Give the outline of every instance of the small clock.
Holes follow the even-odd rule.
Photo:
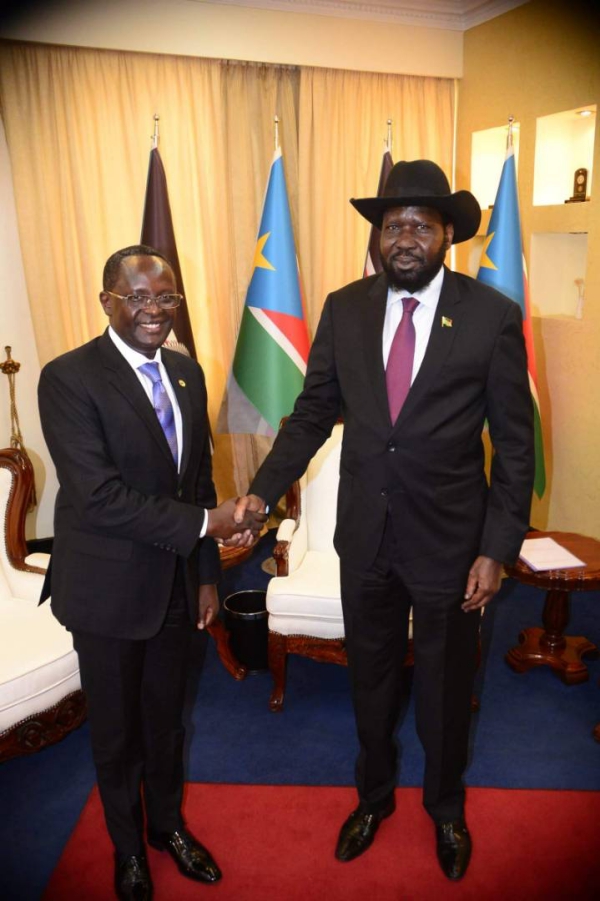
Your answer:
[[[574,174],[573,193],[572,197],[567,202],[587,201],[587,190],[588,170],[582,167],[577,169]]]

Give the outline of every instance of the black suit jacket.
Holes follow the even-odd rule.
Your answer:
[[[178,554],[184,561],[187,600],[192,615],[197,608],[198,585],[218,582],[220,572],[218,548],[212,538],[199,539],[205,508],[215,507],[216,497],[212,479],[205,382],[201,367],[187,356],[162,348],[162,358],[180,406],[183,425],[183,449],[179,476],[159,421],[134,371],[105,332],[102,336],[52,361],[42,371],[38,394],[43,432],[57,471],[60,488],[56,499],[55,532],[51,565],[51,601],[54,614],[67,628],[118,638],[140,639],[152,637],[162,625],[171,594]]]
[[[396,423],[390,421],[382,355],[382,336],[388,287],[385,275],[361,279],[327,297],[309,359],[304,389],[249,490],[274,504],[294,479],[300,476],[340,415],[344,422],[335,544],[339,557],[367,567],[375,558],[388,514],[392,517],[401,558],[425,569],[450,563],[467,568],[479,553],[510,564],[516,557],[528,526],[534,468],[533,417],[519,305],[477,281],[445,269],[442,290],[424,359]],[[487,419],[494,450],[489,488],[485,477],[482,433]]]

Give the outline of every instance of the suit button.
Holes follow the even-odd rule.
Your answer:
[[[388,493],[388,489],[384,488],[381,491],[381,496],[383,497],[387,497],[389,492]]]
[[[396,449],[396,444],[391,441],[389,442],[388,443],[387,448],[388,452],[394,452]]]

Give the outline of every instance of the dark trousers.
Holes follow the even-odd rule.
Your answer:
[[[121,640],[79,632],[73,633],[74,645],[79,657],[82,685],[87,698],[93,756],[108,832],[119,855],[144,854],[144,819],[142,801],[142,785],[148,829],[155,832],[172,832],[182,826],[183,762],[184,730],[182,720],[190,641],[194,632],[178,578],[166,619],[158,634],[147,640]]]
[[[423,792],[423,804],[436,823],[461,817],[464,809],[464,788],[462,776],[467,763],[471,702],[477,658],[480,612],[464,613],[461,607],[469,566],[450,567],[450,574],[440,567],[399,564],[394,533],[388,521],[377,560],[367,572],[356,569],[347,560],[341,562],[341,588],[350,679],[360,748],[356,766],[356,781],[361,805],[372,812],[384,807],[393,793],[396,781],[397,757],[395,737],[399,714],[411,606],[413,610],[413,636],[415,663],[414,684],[417,731],[426,757]]]

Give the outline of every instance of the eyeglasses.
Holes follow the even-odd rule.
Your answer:
[[[170,310],[179,307],[183,299],[182,294],[166,294],[155,297],[146,295],[138,294],[121,295],[111,291],[105,291],[104,293],[109,294],[124,301],[132,311],[136,311],[147,308],[153,304],[162,310]]]

